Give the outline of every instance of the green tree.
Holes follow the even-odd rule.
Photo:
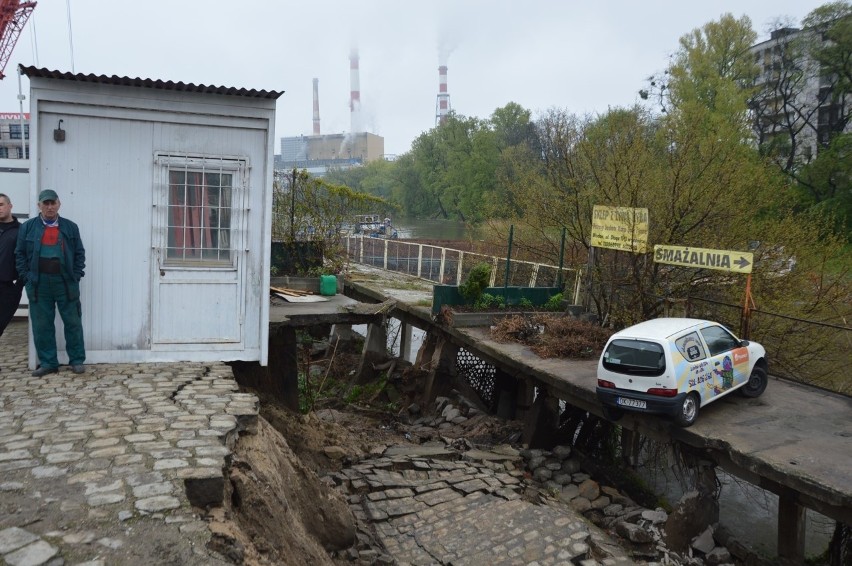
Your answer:
[[[515,102],[510,102],[503,107],[495,109],[490,118],[489,122],[496,136],[496,142],[500,150],[519,145],[530,145],[535,144],[536,140],[534,124],[531,120],[531,112]]]
[[[663,244],[745,251],[750,242],[760,241],[756,253],[755,288],[774,300],[785,298],[792,304],[790,289],[806,295],[811,292],[802,273],[776,273],[793,256],[798,264],[816,270],[828,253],[837,253],[837,241],[818,239],[824,225],[815,215],[807,224],[796,223],[789,213],[789,203],[785,201],[784,180],[753,148],[748,108],[753,60],[746,52],[753,38],[748,20],[727,16],[685,36],[666,74],[665,113],[655,114],[644,108],[614,109],[599,117],[581,119],[559,110],[550,110],[537,121],[542,154],[541,170],[517,168],[511,191],[520,211],[511,218],[521,229],[516,231],[515,246],[541,254],[556,249],[551,261],[558,260],[557,236],[563,226],[574,241],[588,251],[592,211],[594,204],[648,208],[650,217],[649,245]],[[590,299],[601,319],[618,326],[657,316],[663,311],[660,298],[711,297],[735,303],[741,302],[742,286],[720,283],[728,279],[716,272],[671,267],[653,262],[652,256],[596,248]],[[838,295],[827,293],[809,307],[810,312],[830,312]],[[505,241],[505,227],[497,226],[495,241]]]
[[[427,212],[429,216],[467,220],[476,220],[481,217],[483,196],[493,186],[495,170],[499,161],[499,153],[494,132],[489,129],[487,123],[481,120],[450,113],[446,120],[435,128],[422,134],[413,142],[409,160],[403,165],[416,175],[417,182],[405,186],[406,193],[416,186],[423,192],[416,197],[408,196],[403,200],[408,204],[426,204],[428,208],[419,208],[417,212]]]
[[[361,166],[344,169],[333,169],[328,171],[324,177],[326,181],[332,184],[344,185],[354,190],[382,198],[392,203],[397,192],[398,183],[396,162],[378,159]]]
[[[346,260],[345,251],[342,246],[341,229],[352,221],[353,215],[373,212],[375,208],[388,206],[387,202],[379,197],[355,191],[345,186],[337,185],[311,175],[305,170],[294,169],[289,171],[276,172],[273,188],[273,205],[272,240],[293,247],[297,242],[320,241],[328,270],[337,272]]]
[[[834,136],[829,145],[821,150],[814,161],[803,167],[800,176],[800,182],[793,187],[798,196],[799,205],[834,218],[834,230],[845,237],[847,241],[852,242],[852,132]]]
[[[850,103],[849,96],[852,91],[852,3],[844,0],[826,4],[817,8],[805,17],[802,23],[804,28],[818,32],[811,35],[810,53],[821,67],[821,76],[830,84],[821,84],[830,87],[833,103],[840,105],[837,131],[843,131],[850,118]]]
[[[756,132],[761,151],[773,160],[789,178],[793,194],[798,198],[797,208],[804,211],[811,207],[819,211],[832,211],[837,217],[836,226],[849,237],[848,226],[849,208],[848,167],[842,160],[848,159],[848,141],[841,139],[848,127],[852,111],[852,5],[847,0],[823,5],[812,12],[803,20],[803,30],[784,26],[773,31],[771,49],[762,58],[765,69],[758,82],[759,87],[752,100]]]

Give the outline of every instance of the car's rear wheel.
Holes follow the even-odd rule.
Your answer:
[[[607,405],[603,405],[603,412],[604,416],[607,420],[615,422],[621,419],[625,412],[621,409],[613,407]]]
[[[684,397],[679,410],[675,417],[675,423],[682,427],[689,427],[694,423],[698,416],[700,404],[700,399],[696,393],[690,393]]]
[[[748,381],[740,388],[742,395],[748,398],[754,398],[760,396],[766,389],[768,382],[768,378],[766,370],[763,367],[755,366],[752,371]]]

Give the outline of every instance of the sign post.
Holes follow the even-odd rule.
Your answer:
[[[591,240],[591,246],[640,253],[647,253],[648,229],[648,208],[612,207],[595,205],[593,209]]]
[[[753,253],[678,246],[654,245],[654,262],[686,267],[710,269],[748,274],[745,294],[741,316],[740,333],[741,338],[748,339],[750,327],[750,315],[755,306],[751,293],[751,275],[753,264]]]
[[[588,266],[587,289],[583,304],[586,309],[590,308],[593,283],[593,277],[595,257],[594,248],[597,247],[636,253],[646,253],[648,237],[648,208],[614,207],[599,205],[594,205],[592,219]]]
[[[751,273],[753,262],[753,254],[749,252],[742,252],[678,246],[654,245],[654,262],[697,268],[711,269],[741,273]]]

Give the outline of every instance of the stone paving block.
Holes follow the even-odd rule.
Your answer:
[[[39,539],[39,537],[23,529],[16,527],[12,527],[0,531],[0,554],[6,554],[23,547]]]
[[[6,462],[14,460],[21,460],[28,459],[32,457],[32,455],[29,450],[22,449],[20,450],[15,450],[7,452],[0,452],[0,462]]]
[[[18,550],[3,556],[4,559],[9,566],[36,566],[44,564],[58,553],[59,549],[42,540],[39,540]]]
[[[9,471],[35,467],[43,463],[38,459],[28,459],[24,460],[14,460],[0,463],[0,473]]]
[[[154,462],[153,469],[158,471],[163,470],[174,469],[188,467],[189,463],[185,460],[181,459],[164,459],[162,460],[158,460]]]
[[[47,478],[53,478],[65,475],[68,473],[66,468],[51,466],[38,466],[31,469],[30,472],[34,478],[40,479]]]
[[[125,454],[127,447],[125,446],[111,446],[113,447],[99,448],[101,449],[92,450],[89,454],[90,457],[97,458],[110,458],[121,455]]]
[[[131,443],[137,443],[148,442],[153,441],[157,439],[157,435],[152,433],[139,433],[138,432],[124,436],[124,441]]]
[[[126,497],[125,493],[111,493],[97,493],[87,497],[87,504],[92,507],[98,507],[118,503],[124,501]]]
[[[84,444],[85,448],[94,449],[104,448],[114,446],[118,444],[122,440],[117,437],[110,437],[106,438],[91,439]]]
[[[156,496],[154,497],[140,499],[135,502],[135,508],[141,511],[148,512],[157,512],[180,508],[180,502],[176,497],[170,496]]]
[[[414,499],[428,505],[433,506],[450,501],[452,501],[464,497],[460,493],[450,488],[446,488],[417,495]]]
[[[454,488],[458,489],[466,493],[472,493],[478,491],[488,490],[489,485],[481,479],[472,479],[464,482],[460,482],[454,485]]]

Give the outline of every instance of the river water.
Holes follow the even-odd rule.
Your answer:
[[[412,239],[445,240],[450,241],[467,239],[470,235],[470,230],[464,222],[454,220],[436,219],[419,219],[402,218],[398,219],[393,219],[394,228],[401,239]]]
[[[739,539],[745,542],[749,548],[769,557],[777,556],[777,521],[778,497],[767,491],[717,470],[722,487],[720,499],[720,520]],[[464,223],[458,221],[438,220],[401,219],[393,224],[402,239],[461,240],[470,238],[470,232]],[[808,509],[806,516],[806,556],[820,555],[827,547],[834,529],[834,522],[826,517]],[[643,471],[644,479],[661,495],[674,505],[681,497],[685,491],[670,469],[659,468]],[[391,318],[388,329],[388,348],[392,355],[399,356],[400,338],[399,321]],[[413,327],[411,350],[401,357],[412,362],[425,336],[424,331]],[[352,328],[361,334],[366,336],[366,325]]]
[[[728,474],[717,468],[716,473],[721,485],[719,521],[751,549],[767,557],[777,557],[777,526],[778,496]],[[685,492],[692,488],[682,486],[672,469],[657,461],[645,467],[640,467],[639,474],[657,494],[663,496],[672,505],[676,504]],[[806,510],[806,533],[805,550],[808,557],[821,554],[827,547],[834,530],[834,521],[814,511]]]

